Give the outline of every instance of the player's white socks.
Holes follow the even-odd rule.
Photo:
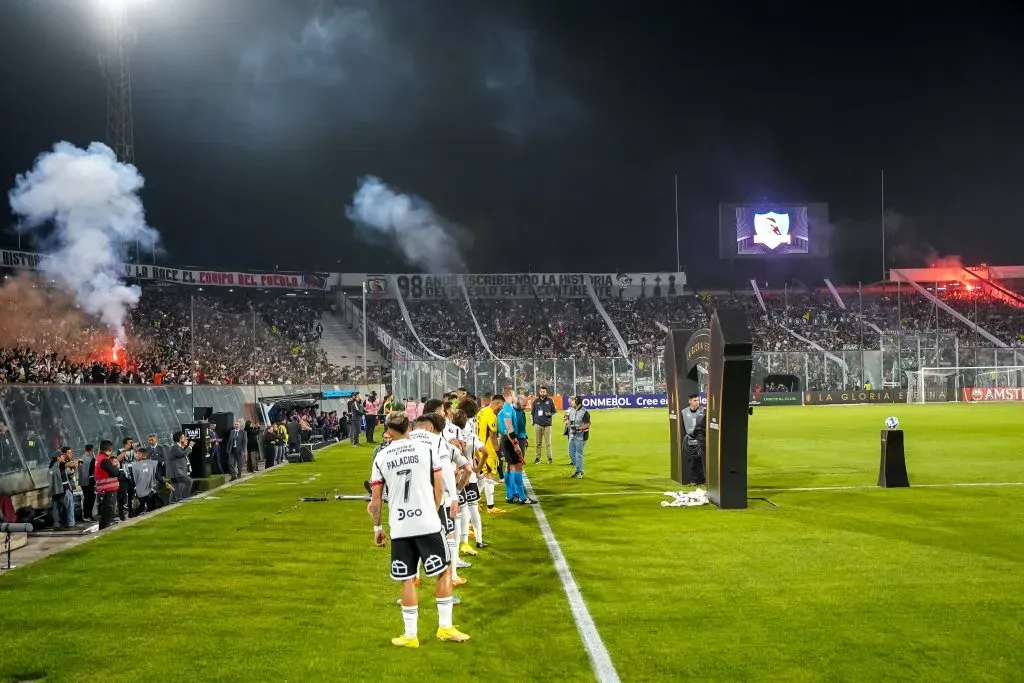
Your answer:
[[[484,487],[486,503],[488,507],[494,507],[494,494],[495,482],[491,479],[484,479]]]
[[[450,596],[445,598],[436,598],[438,613],[438,624],[440,629],[448,629],[452,628],[453,599]]]
[[[460,531],[460,537],[461,543],[468,543],[469,537],[470,511],[470,507],[468,504],[461,507],[459,515]]]
[[[451,568],[452,578],[454,579],[458,578],[457,567],[459,560],[459,545],[457,537],[453,534],[447,538],[447,543],[449,547],[451,559]]]
[[[475,532],[476,543],[483,543],[483,537],[481,515],[478,505],[474,503],[469,508],[469,513]],[[468,531],[467,533],[467,542],[468,540]]]
[[[405,633],[405,637],[410,638],[416,638],[418,634],[418,605],[408,606],[402,605],[402,611]],[[450,620],[451,609],[449,605],[449,622]]]

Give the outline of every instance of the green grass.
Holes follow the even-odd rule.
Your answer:
[[[877,476],[879,430],[886,414],[898,414],[907,435],[907,460],[912,484],[1024,482],[1024,404],[776,408],[759,410],[751,421],[750,495],[769,497],[779,508],[758,504],[745,511],[662,508],[660,492],[679,487],[668,480],[667,421],[660,411],[595,411],[585,481],[570,480],[566,464],[526,468],[620,677],[625,681],[686,680],[1020,680],[1024,659],[1024,486],[929,487],[889,490],[870,488]],[[285,467],[0,577],[0,679],[165,681],[474,680],[489,681],[594,680],[568,605],[531,510],[516,507],[501,519],[484,517],[488,548],[467,571],[455,620],[474,639],[461,647],[431,639],[436,620],[429,580],[421,589],[420,650],[396,652],[387,640],[401,631],[397,586],[386,577],[388,554],[372,547],[369,521],[362,502],[296,503],[299,497],[330,491],[359,492],[371,451],[342,446],[318,453],[317,463]],[[568,461],[560,441],[555,463]]]

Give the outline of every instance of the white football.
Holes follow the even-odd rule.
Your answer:
[[[885,427],[890,430],[895,429],[899,427],[899,420],[895,416],[891,416],[886,418],[885,423]]]

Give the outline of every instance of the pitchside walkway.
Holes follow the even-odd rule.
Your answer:
[[[90,532],[91,524],[78,522],[74,529],[62,531],[39,531],[28,534],[27,543],[21,544],[18,537],[24,538],[25,534],[12,535],[11,565],[16,569],[33,563],[41,559],[73,547],[79,546],[100,536],[112,533],[168,511],[208,496],[214,496],[225,489],[239,484],[270,470],[262,469],[254,473],[244,473],[240,479],[228,482],[216,488],[197,493],[186,501],[165,506],[152,512],[117,523],[111,527],[102,531]],[[5,551],[0,558],[0,568],[7,566],[7,556]],[[7,573],[0,569],[0,575]]]

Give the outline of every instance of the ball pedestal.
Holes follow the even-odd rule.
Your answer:
[[[905,460],[904,443],[904,432],[899,429],[883,429],[881,433],[881,453],[878,480],[878,486],[883,488],[906,487],[910,486]]]

